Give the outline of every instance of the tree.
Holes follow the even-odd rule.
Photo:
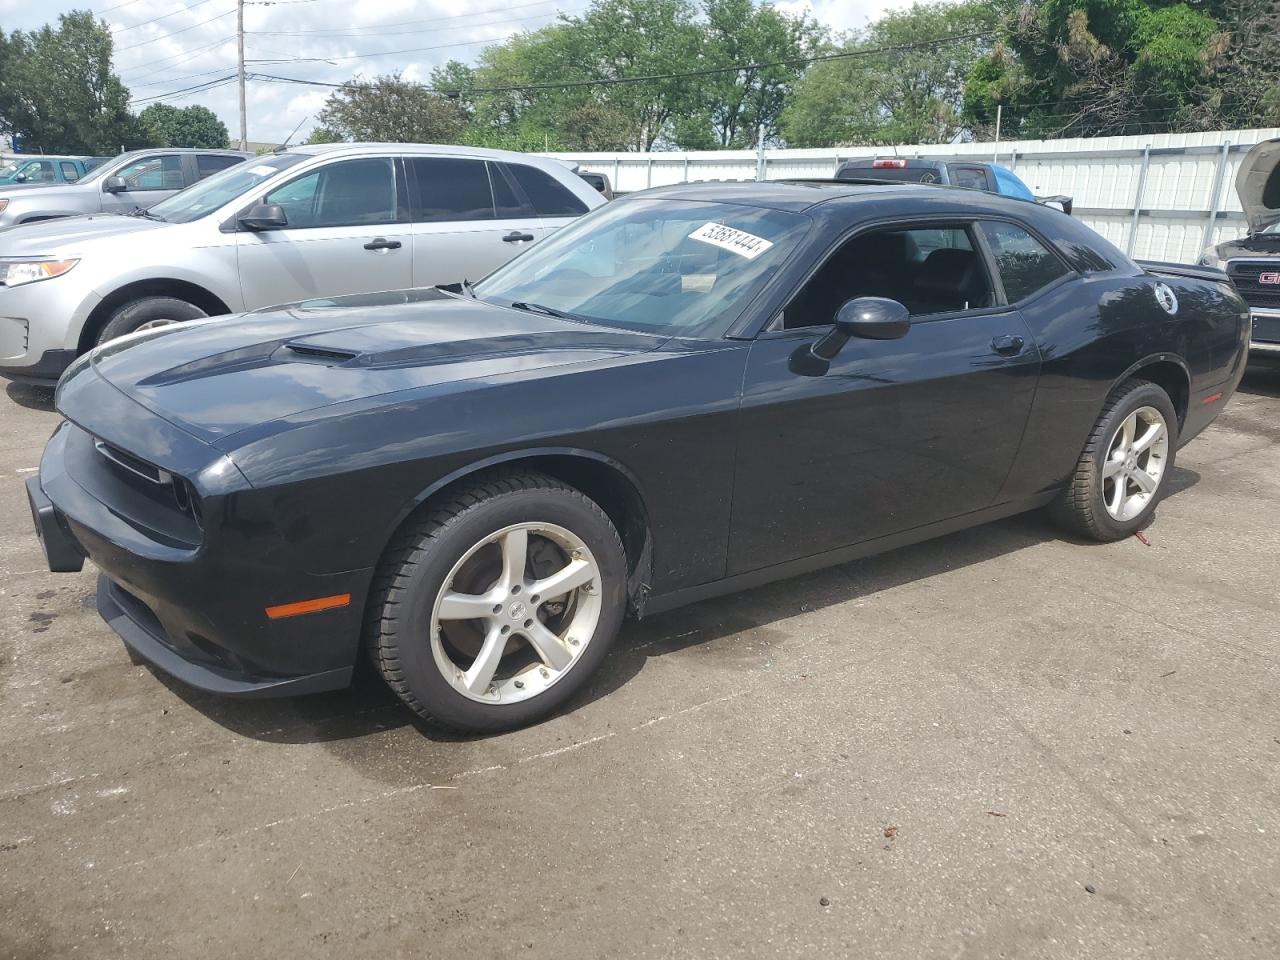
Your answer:
[[[162,103],[154,103],[143,110],[138,117],[155,145],[167,147],[198,147],[214,149],[226,148],[229,143],[229,133],[224,123],[211,111],[203,106],[193,105],[183,108],[178,108]]]
[[[147,132],[128,109],[129,93],[111,69],[113,43],[110,31],[87,10],[61,15],[56,30],[50,24],[31,32],[13,32],[0,51],[0,126],[21,140],[26,148],[52,152],[100,154],[147,145]]]
[[[395,74],[368,81],[353,79],[331,94],[317,118],[328,136],[357,141],[435,143],[455,143],[461,139],[466,123],[466,114],[457,101],[431,92],[419,84],[403,80]]]
[[[963,132],[964,80],[980,57],[990,49],[998,15],[989,3],[970,0],[959,3],[917,4],[907,10],[887,14],[829,52],[852,54],[847,58],[814,63],[797,84],[781,118],[781,132],[790,146],[831,146],[855,143],[886,143],[949,142]],[[958,36],[964,39],[911,47],[941,38]]]
[[[965,116],[977,126],[990,125],[996,105],[1005,105],[1006,129],[1013,135],[1033,137],[1114,135],[1197,127],[1196,114],[1212,81],[1214,54],[1225,48],[1219,25],[1208,10],[1165,0],[1028,0],[1005,9],[1002,43],[973,66],[966,95]]]

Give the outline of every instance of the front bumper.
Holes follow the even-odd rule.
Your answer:
[[[1251,353],[1259,353],[1280,355],[1280,310],[1266,310],[1252,309],[1251,314],[1253,327],[1251,336],[1250,347]]]
[[[342,688],[350,683],[359,642],[363,601],[372,571],[319,574],[288,568],[279,545],[255,526],[256,546],[226,538],[216,543],[180,544],[150,529],[118,504],[99,501],[105,487],[85,464],[93,457],[91,436],[66,423],[48,443],[38,477],[28,482],[33,514],[53,571],[73,569],[76,552],[89,558],[101,571],[97,610],[133,653],[191,686],[217,694],[246,697],[281,696]],[[351,594],[349,606],[280,620],[267,617],[266,607],[341,593]],[[236,503],[211,507],[230,524],[236,516]]]
[[[84,284],[73,270],[61,277],[12,287],[0,287],[0,376],[13,380],[32,381],[55,381],[77,354],[81,333],[94,308],[101,302],[101,298]]]

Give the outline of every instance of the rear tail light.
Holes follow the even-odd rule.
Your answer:
[[[904,159],[877,159],[873,161],[872,167],[883,169],[888,168],[899,169],[906,168],[908,162]]]

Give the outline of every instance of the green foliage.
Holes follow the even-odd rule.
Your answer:
[[[198,104],[180,108],[162,103],[154,103],[143,110],[138,118],[145,128],[153,144],[157,146],[174,147],[198,147],[214,149],[225,149],[230,142],[227,127],[212,111]]]
[[[111,69],[112,37],[106,26],[84,10],[61,15],[56,29],[51,24],[30,32],[15,31],[0,44],[0,130],[20,137],[26,149],[58,153],[111,154],[149,144],[148,133],[128,109],[129,93]]]
[[[799,82],[782,116],[781,131],[790,146],[829,146],[856,143],[948,142],[963,131],[964,79],[992,44],[984,37],[951,41],[934,47],[872,52],[950,36],[992,32],[998,16],[992,5],[979,0],[956,3],[916,4],[908,10],[890,13],[842,43],[836,51],[866,55],[814,63]]]
[[[397,75],[378,77],[374,81],[352,80],[331,94],[318,116],[323,135],[335,140],[428,143],[457,143],[462,136],[466,123],[465,112],[457,101],[431,92],[419,84],[403,80]]]

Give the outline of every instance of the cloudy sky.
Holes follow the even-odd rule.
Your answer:
[[[433,67],[455,58],[471,63],[485,45],[554,22],[558,13],[578,14],[589,0],[475,0],[471,4],[445,0],[248,0],[245,13],[247,70],[307,80],[341,82],[356,74],[372,76],[398,71],[409,79],[425,79]],[[97,0],[91,7],[115,33],[115,65],[140,110],[158,97],[179,107],[197,102],[217,112],[235,140],[238,126],[235,83],[225,79],[235,74],[235,0]],[[277,82],[253,81],[247,87],[248,134],[251,141],[279,142],[300,122],[305,137],[328,93],[325,89]],[[909,5],[909,0],[778,0],[777,6],[792,13],[807,9],[819,20],[838,31],[859,27],[885,10]],[[0,29],[34,29],[77,5],[56,0],[47,7],[24,0],[0,0]]]

